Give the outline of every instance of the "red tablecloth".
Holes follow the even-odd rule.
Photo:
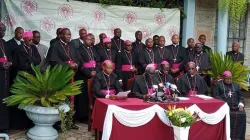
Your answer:
[[[173,131],[172,127],[170,127],[161,122],[156,114],[155,117],[148,123],[142,126],[133,128],[122,125],[120,122],[113,117],[113,122],[111,135],[110,140],[174,140]],[[134,98],[130,98],[126,100],[120,100],[98,99],[96,100],[92,116],[93,121],[92,124],[92,129],[97,129],[98,131],[102,131],[105,117],[108,105],[115,105],[125,109],[134,110],[139,110],[147,108],[155,104],[152,103],[146,103],[139,99]],[[225,117],[221,122],[215,125],[210,125],[205,123],[201,121],[194,123],[190,129],[189,140],[226,140]],[[168,105],[174,105],[174,104],[178,107],[188,107],[195,104],[204,112],[209,113],[213,113],[217,111],[225,102],[219,100],[213,99],[209,100],[205,100],[197,98],[190,98],[190,100],[160,104],[157,104],[166,109]]]

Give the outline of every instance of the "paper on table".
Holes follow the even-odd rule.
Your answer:
[[[207,100],[208,99],[212,99],[214,98],[209,96],[203,95],[195,95],[196,97]]]
[[[189,98],[185,97],[176,97],[180,100],[189,100]]]
[[[118,96],[126,96],[132,91],[128,90],[130,91],[120,92],[116,95]]]

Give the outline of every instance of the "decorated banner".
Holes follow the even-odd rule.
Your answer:
[[[8,40],[14,36],[14,29],[19,26],[24,28],[24,30],[38,30],[41,34],[41,43],[48,46],[51,39],[56,37],[56,29],[62,27],[66,27],[70,29],[72,34],[72,39],[77,38],[79,29],[84,28],[90,33],[94,34],[96,38],[96,43],[98,43],[99,39],[98,37],[100,33],[106,33],[108,37],[113,37],[113,30],[119,27],[122,31],[122,39],[128,39],[134,42],[135,38],[135,32],[138,30],[142,31],[143,35],[143,41],[149,37],[153,37],[153,35],[162,35],[166,37],[166,45],[171,43],[171,36],[174,34],[179,34],[180,26],[180,13],[179,9],[142,8],[140,7],[116,6],[104,6],[99,4],[75,1],[68,2],[65,0],[4,0],[2,11],[2,18],[1,20],[7,27],[6,35],[4,39]]]

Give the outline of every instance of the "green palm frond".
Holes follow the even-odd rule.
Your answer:
[[[34,105],[46,107],[51,107],[60,104],[60,102],[67,100],[67,97],[76,95],[81,94],[81,84],[84,82],[81,80],[70,83],[70,81],[74,75],[74,72],[67,66],[57,65],[51,69],[50,65],[42,74],[39,66],[32,65],[32,68],[36,75],[32,75],[28,73],[23,71],[19,72],[10,90],[13,95],[8,97],[3,100],[8,106],[13,106],[18,105],[18,108],[21,109],[28,105]]]
[[[237,62],[233,62],[231,56],[229,56],[223,55],[220,51],[220,53],[215,51],[214,53],[212,52],[210,52],[208,53],[210,57],[212,70],[204,73],[211,75],[214,81],[215,80],[221,78],[224,71],[228,70],[232,72],[233,81],[241,86],[242,89],[248,90],[247,83],[246,78],[247,80],[247,74],[250,73],[250,71],[247,66],[240,64],[242,63],[241,61]]]

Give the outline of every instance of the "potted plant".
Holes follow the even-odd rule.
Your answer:
[[[197,116],[193,114],[188,110],[183,108],[176,108],[175,104],[174,106],[168,106],[168,110],[166,112],[167,117],[168,117],[171,122],[174,132],[174,139],[177,140],[188,140],[190,126],[197,120]]]
[[[248,90],[247,75],[248,73],[249,75],[250,71],[247,66],[243,65],[242,66],[242,61],[235,62],[233,61],[231,56],[227,56],[215,51],[214,53],[212,52],[210,52],[208,53],[210,58],[211,64],[212,69],[209,71],[204,73],[211,76],[212,78],[212,86],[218,81],[222,79],[222,73],[227,70],[231,71],[232,72],[233,80],[236,83],[240,85],[242,89]]]
[[[61,119],[61,127],[65,127],[65,117],[67,112],[72,111],[67,103],[69,96],[74,96],[81,93],[80,86],[83,81],[76,81],[70,84],[70,81],[74,75],[74,72],[67,66],[58,65],[51,69],[50,65],[42,74],[39,66],[32,65],[35,75],[30,74],[24,71],[20,71],[13,84],[10,91],[13,95],[8,97],[4,99],[4,103],[5,103],[9,106],[14,106],[18,105],[18,108],[26,111],[28,118],[32,120],[35,125],[34,127],[28,130],[27,136],[32,139],[39,140],[52,140],[58,138],[58,132],[51,126]]]

